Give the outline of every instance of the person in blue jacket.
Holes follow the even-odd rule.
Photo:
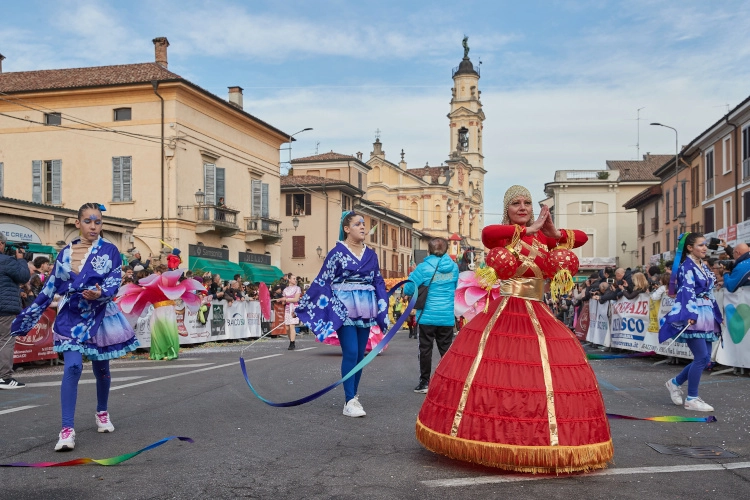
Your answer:
[[[420,380],[413,392],[427,394],[431,371],[433,343],[436,343],[441,357],[446,353],[452,343],[455,322],[454,313],[454,299],[457,286],[459,272],[457,264],[447,255],[448,243],[444,238],[433,238],[428,245],[429,255],[415,269],[409,276],[404,288],[404,295],[411,296],[417,292],[419,286],[429,286],[424,308],[416,311],[419,348]]]
[[[724,274],[723,279],[725,289],[730,292],[734,292],[740,287],[750,285],[750,247],[746,243],[742,243],[733,248],[733,256],[736,260],[733,270]]]

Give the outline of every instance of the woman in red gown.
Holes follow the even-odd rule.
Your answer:
[[[503,225],[488,226],[482,231],[483,242],[488,249],[509,246],[518,267],[513,277],[501,282],[501,296],[463,327],[437,368],[416,423],[416,438],[429,450],[457,459],[519,472],[544,473],[564,473],[604,468],[613,457],[613,447],[602,397],[593,371],[578,340],[566,326],[557,320],[542,300],[545,278],[551,278],[547,258],[551,249],[561,244],[569,248],[583,245],[587,240],[585,233],[555,229],[547,206],[542,208],[539,218],[534,220],[531,195],[523,186],[513,186],[505,193]]]

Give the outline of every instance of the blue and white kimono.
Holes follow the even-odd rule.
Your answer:
[[[53,328],[54,334],[54,351],[61,352],[72,350],[79,351],[92,360],[103,360],[114,359],[136,349],[139,345],[132,328],[118,307],[113,301],[121,284],[121,258],[117,247],[101,236],[92,245],[87,254],[83,257],[81,266],[75,270],[71,269],[72,245],[79,243],[80,239],[74,240],[58,254],[53,271],[33,304],[20,313],[12,323],[11,335],[24,335],[32,329],[57,294],[62,296]],[[82,295],[85,290],[96,290],[97,283],[101,288],[101,297],[93,301],[85,300]]]
[[[295,311],[299,319],[311,329],[320,342],[343,326],[370,327],[377,324],[383,332],[387,332],[388,320],[387,308],[388,297],[380,270],[376,252],[367,246],[360,261],[340,240],[328,254],[319,273],[305,294],[301,298]]]
[[[715,277],[705,263],[700,267],[688,256],[679,267],[676,281],[678,288],[673,307],[663,319],[660,327],[659,338],[660,343],[670,339],[676,337],[690,320],[695,320],[694,324],[689,326],[676,342],[683,342],[690,338],[702,338],[712,342],[717,341],[723,319],[721,311],[715,299],[713,292]]]

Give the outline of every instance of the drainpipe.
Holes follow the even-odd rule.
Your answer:
[[[732,140],[732,154],[735,160],[733,168],[735,180],[734,212],[735,212],[734,222],[736,225],[739,221],[739,174],[738,170],[739,166],[738,160],[739,156],[734,145],[738,143],[738,126],[728,121],[728,114],[725,120],[727,124],[733,127]]]
[[[161,213],[160,217],[161,227],[161,241],[165,241],[165,228],[164,215],[165,211],[164,188],[164,172],[165,168],[164,145],[165,139],[164,130],[165,116],[164,99],[158,92],[159,80],[152,80],[152,84],[154,92],[161,101],[161,180],[160,185]],[[162,242],[162,248],[164,248],[164,244]]]

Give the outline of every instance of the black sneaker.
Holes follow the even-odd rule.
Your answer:
[[[295,342],[296,341],[290,341],[290,343],[288,349],[289,350],[295,350],[296,347]]]
[[[417,393],[426,394],[428,391],[428,383],[422,382],[421,382],[414,388],[414,392]]]
[[[9,390],[17,389],[25,387],[24,383],[19,382],[13,378],[9,378],[7,379],[0,379],[0,389]]]

